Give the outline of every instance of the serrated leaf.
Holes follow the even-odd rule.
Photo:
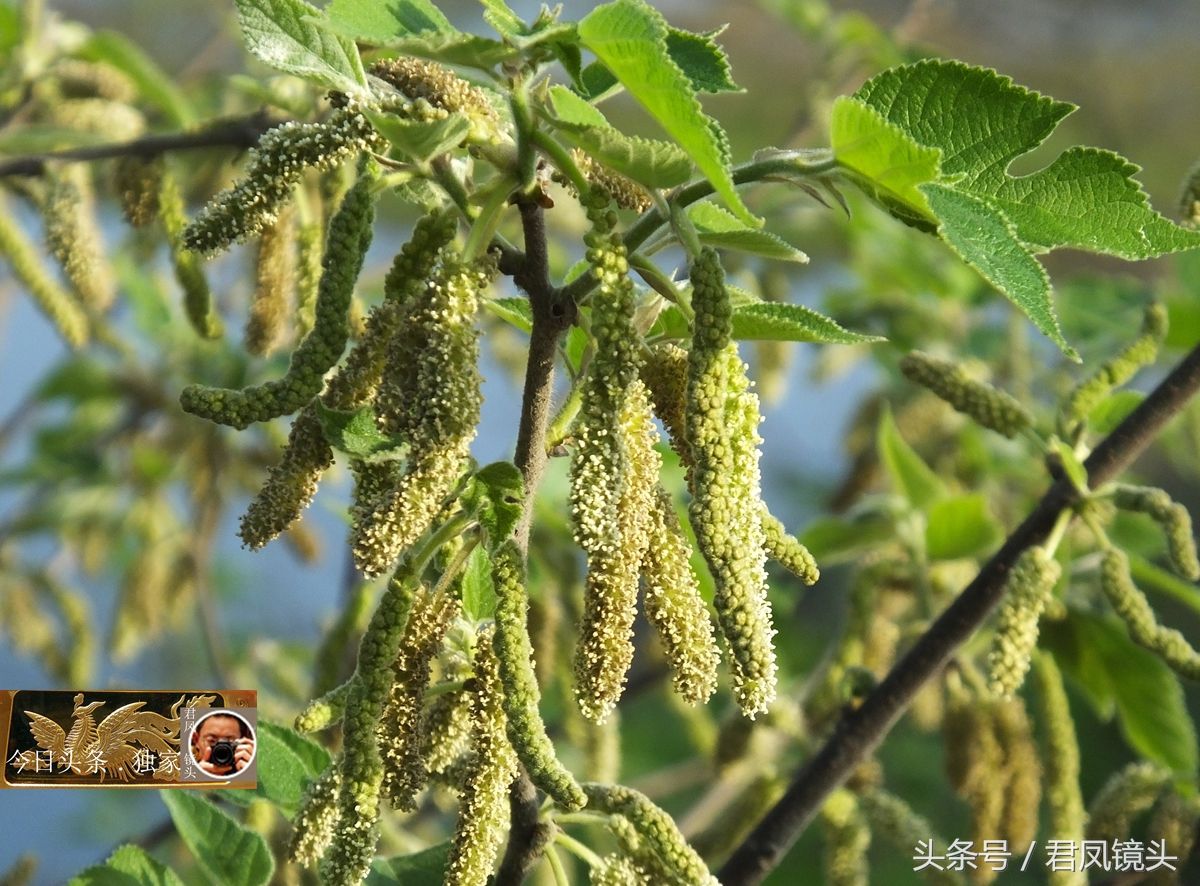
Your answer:
[[[500,544],[510,534],[520,517],[524,496],[524,479],[520,471],[510,462],[501,461],[489,464],[476,471],[462,498],[466,509],[476,514],[480,524],[487,530],[489,543],[493,547]]]
[[[744,90],[733,81],[731,67],[725,51],[714,39],[724,28],[705,33],[697,33],[670,27],[666,37],[667,50],[673,60],[685,74],[697,92],[715,93],[726,92],[743,92]]]
[[[373,407],[369,405],[351,412],[330,409],[318,400],[316,404],[317,416],[326,439],[333,448],[357,458],[382,460],[401,456],[406,448],[404,442],[384,434],[379,430],[375,420]]]
[[[150,856],[141,848],[131,843],[117,848],[103,865],[95,865],[85,869],[69,881],[69,886],[183,886],[183,882],[173,870]]]
[[[938,179],[941,154],[940,149],[921,146],[900,127],[884,118],[880,112],[860,99],[842,96],[833,103],[830,126],[832,150],[839,165],[852,173],[855,183],[875,200],[907,222],[929,230],[936,226],[936,220],[925,196],[917,186]]]
[[[525,22],[502,0],[479,0],[484,9],[483,17],[500,35],[507,37],[517,36],[524,33],[526,29]]]
[[[880,459],[892,481],[895,491],[901,494],[917,509],[926,510],[937,501],[946,497],[947,491],[942,481],[921,457],[902,437],[892,415],[890,408],[885,408],[878,427],[876,443]]]
[[[521,53],[521,48],[510,44],[476,35],[458,31],[429,30],[414,34],[402,34],[391,37],[378,36],[369,40],[360,33],[354,24],[338,20],[317,20],[324,30],[347,40],[360,39],[382,49],[393,50],[399,54],[429,59],[449,64],[488,70],[500,63],[517,58]]]
[[[366,112],[373,126],[382,135],[408,159],[418,162],[424,162],[459,146],[466,138],[470,130],[470,123],[464,114],[455,113],[443,119],[427,121],[401,119],[393,115],[374,112]]]
[[[366,886],[387,886],[387,884],[403,884],[403,886],[442,886],[450,852],[451,844],[447,841],[416,853],[384,859],[377,859],[372,865],[371,872],[366,881]]]
[[[528,333],[532,332],[532,313],[527,299],[515,297],[508,297],[497,299],[490,299],[483,302],[485,309],[521,331]]]
[[[269,882],[274,871],[274,860],[263,838],[240,824],[213,804],[188,790],[160,790],[160,795],[170,814],[178,833],[209,880],[221,886],[260,886]]]
[[[821,343],[832,344],[855,344],[884,341],[881,337],[861,334],[846,330],[834,321],[807,307],[791,304],[761,302],[736,308],[733,313],[732,332],[734,338],[740,340],[765,340]]]
[[[330,756],[326,750],[309,739],[281,726],[265,722],[259,724],[258,733],[257,762],[258,784],[255,792],[278,806],[287,814],[293,814],[298,807],[308,783],[316,779],[330,763]]]
[[[670,188],[683,183],[691,176],[692,163],[686,152],[670,142],[629,136],[612,127],[600,111],[563,86],[553,86],[550,91],[557,129],[565,139],[611,169],[650,188]]]
[[[246,46],[259,59],[272,67],[348,93],[358,93],[365,87],[366,79],[358,51],[353,41],[332,33],[314,23],[313,18],[319,19],[319,11],[302,0],[235,0]]]
[[[642,0],[617,0],[595,8],[578,24],[578,32],[582,41],[690,156],[728,207],[744,222],[757,226],[758,220],[744,205],[733,184],[727,138],[717,122],[704,113],[690,80],[671,57],[667,47],[668,26],[660,13]]]
[[[365,43],[380,44],[397,37],[431,32],[456,33],[456,29],[436,5],[426,0],[388,0],[384,3],[377,0],[333,0],[325,12],[330,28],[348,37]]]
[[[950,187],[932,183],[920,186],[939,222],[938,234],[965,262],[976,270],[1030,318],[1038,328],[1072,359],[1079,360],[1077,353],[1064,339],[1052,303],[1050,281],[1043,267],[1020,240],[1010,222],[984,199]]]
[[[719,248],[730,249],[777,260],[806,263],[810,260],[806,254],[772,233],[762,229],[748,227],[726,210],[710,202],[705,201],[689,206],[687,213],[702,243]]]
[[[464,614],[471,620],[482,621],[493,618],[495,611],[497,599],[492,577],[491,561],[486,549],[481,545],[477,545],[469,555],[462,577],[462,603]]]
[[[1195,774],[1198,763],[1197,738],[1178,678],[1157,656],[1133,643],[1120,620],[1072,608],[1068,620],[1044,624],[1043,645],[1050,649],[1066,673],[1081,686],[1101,717],[1115,711],[1123,734],[1131,747],[1144,757],[1179,773]]]
[[[598,100],[608,95],[614,88],[619,87],[619,82],[614,74],[601,62],[596,61],[587,65],[581,72],[578,85],[580,93],[586,98],[593,100]]]
[[[178,127],[189,127],[195,120],[195,112],[187,95],[176,85],[173,77],[167,73],[138,45],[122,34],[112,31],[98,31],[89,37],[77,53],[80,58],[91,61],[103,61],[121,70],[133,80],[141,98],[162,111],[168,121]]]
[[[1001,537],[1001,528],[990,513],[986,499],[981,493],[949,497],[933,503],[928,509],[925,535],[926,553],[931,560],[948,560],[979,555],[990,549]]]

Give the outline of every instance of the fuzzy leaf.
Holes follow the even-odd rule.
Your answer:
[[[315,780],[329,764],[330,756],[324,748],[304,736],[284,727],[264,722],[259,724],[257,756],[258,776],[257,794],[274,803],[290,816],[297,809],[308,782]],[[227,791],[228,794],[249,792]]]
[[[314,23],[313,19],[320,16],[318,10],[302,0],[235,0],[247,48],[262,61],[275,68],[341,91],[355,93],[364,90],[366,79],[358,51],[352,40],[333,34]]]
[[[444,875],[449,859],[451,844],[447,841],[413,854],[375,860],[372,865],[372,870],[366,881],[366,886],[387,886],[387,884],[403,884],[403,886],[441,886],[444,882]]]
[[[491,561],[486,550],[482,545],[478,545],[472,551],[468,558],[462,577],[462,604],[464,613],[469,620],[482,621],[492,618],[495,611],[497,599],[491,573]]]
[[[686,211],[702,243],[719,248],[730,249],[773,259],[807,264],[809,260],[807,255],[778,236],[765,230],[749,227],[726,210],[709,201],[694,204]]]
[[[926,510],[937,501],[946,497],[946,489],[941,479],[903,438],[896,425],[890,409],[885,409],[880,421],[877,433],[877,447],[880,458],[897,492],[901,494],[917,509]]]
[[[522,34],[527,30],[525,24],[503,0],[479,0],[484,9],[483,17],[498,33],[507,38]]]
[[[831,319],[801,305],[777,303],[760,302],[735,308],[732,320],[732,333],[734,338],[740,340],[764,340],[806,342],[832,344],[853,344],[883,341],[880,337],[856,333],[845,329]]]
[[[528,333],[532,332],[532,313],[527,299],[515,297],[507,297],[498,299],[490,299],[483,302],[485,308],[498,317],[521,331]]]
[[[691,173],[692,162],[683,150],[670,142],[629,136],[612,127],[600,111],[563,86],[553,86],[551,92],[556,127],[566,140],[613,170],[650,188],[669,188],[686,182]]]
[[[494,548],[506,539],[519,519],[524,499],[524,482],[522,474],[511,462],[499,461],[487,465],[477,470],[463,495],[464,508],[476,513],[480,524],[488,533],[489,544]]]
[[[352,412],[345,412],[328,408],[318,400],[316,405],[317,413],[325,438],[333,448],[356,458],[384,460],[401,456],[406,448],[403,442],[383,434],[377,427],[372,406],[368,405]]]
[[[437,6],[427,0],[388,0],[384,3],[377,0],[333,0],[325,12],[331,28],[342,34],[365,43],[379,44],[400,36],[422,34],[428,32],[457,33],[456,29]]]
[[[368,116],[376,130],[391,142],[405,157],[418,162],[423,162],[451,150],[461,144],[470,131],[470,123],[464,114],[455,113],[443,119],[430,121],[404,120],[393,115],[368,112]]]
[[[705,93],[740,92],[745,91],[733,81],[730,63],[724,49],[718,45],[714,39],[724,28],[705,33],[697,33],[670,27],[666,37],[667,51],[673,60],[686,75],[696,91]]]
[[[582,41],[690,156],[729,208],[744,222],[757,226],[758,221],[742,202],[733,184],[727,138],[717,122],[704,113],[689,78],[671,57],[667,45],[669,29],[660,13],[641,0],[615,0],[592,10],[577,26]]]
[[[519,57],[520,47],[492,39],[459,31],[450,25],[430,25],[419,31],[406,30],[406,23],[419,24],[426,19],[424,11],[427,4],[406,4],[396,7],[396,17],[373,2],[362,6],[358,0],[350,0],[344,13],[327,19],[319,18],[310,19],[311,23],[319,26],[326,32],[351,41],[360,41],[401,54],[434,60],[448,64],[490,70],[494,65]]]
[[[929,508],[926,527],[926,548],[928,557],[933,560],[950,560],[982,554],[992,547],[1001,537],[1000,527],[989,511],[986,497],[977,493],[949,497],[933,503]]]
[[[70,880],[68,886],[183,886],[183,882],[174,871],[150,856],[141,848],[131,843],[116,848],[104,864],[88,867]]]
[[[208,801],[188,790],[161,790],[160,796],[167,807],[179,835],[192,853],[201,869],[212,882],[232,886],[259,886],[270,881],[275,865],[271,853],[262,837],[242,825]]]

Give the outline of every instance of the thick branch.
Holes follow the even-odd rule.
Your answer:
[[[939,673],[959,647],[978,630],[1003,597],[1007,574],[1023,550],[1043,541],[1061,512],[1075,502],[1076,494],[1068,482],[1060,478],[955,601],[942,614],[856,711],[846,716],[820,750],[799,770],[787,792],[737,849],[718,875],[724,886],[747,886],[759,883],[775,868],[816,814],[827,796],[877,747],[923,685]],[[1200,345],[1096,448],[1086,463],[1090,487],[1096,488],[1114,479],[1126,469],[1200,388]]]
[[[533,500],[547,460],[546,439],[553,389],[554,361],[559,338],[575,319],[574,303],[566,300],[550,281],[544,215],[541,207],[532,201],[521,201],[519,205],[524,231],[525,255],[519,267],[513,268],[513,278],[530,298],[532,326],[514,464],[522,471],[525,483],[525,504],[515,535],[516,543],[527,554],[533,510]],[[496,886],[518,886],[536,862],[553,832],[550,827],[540,822],[537,791],[523,768],[510,788],[511,823],[507,848],[495,881]]]
[[[262,111],[251,116],[218,122],[207,128],[193,132],[154,134],[124,142],[75,148],[38,155],[14,158],[0,163],[0,176],[34,176],[43,174],[48,163],[90,161],[129,156],[148,158],[175,151],[217,147],[249,148],[255,146],[266,131],[282,122]]]

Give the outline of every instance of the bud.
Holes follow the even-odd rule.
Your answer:
[[[1005,595],[988,659],[989,687],[994,694],[1006,698],[1011,697],[1023,684],[1037,642],[1039,619],[1061,575],[1061,566],[1043,547],[1026,548],[1011,569],[1006,582]]]
[[[906,378],[929,389],[959,412],[966,415],[982,426],[1010,438],[1015,437],[1032,424],[1032,416],[1013,396],[990,385],[970,378],[960,366],[919,351],[913,351],[900,360],[900,369]]]

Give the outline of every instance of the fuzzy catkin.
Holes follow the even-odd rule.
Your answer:
[[[292,861],[305,867],[312,867],[317,863],[331,839],[339,814],[337,800],[341,785],[341,771],[339,761],[334,760],[319,778],[308,785],[297,812],[292,821],[293,833],[287,848],[287,857]]]
[[[831,794],[821,809],[821,818],[825,846],[824,857],[824,882],[830,886],[865,886],[870,881],[867,854],[871,840],[871,832],[855,795],[848,790],[840,789]]]
[[[114,164],[112,183],[125,218],[132,227],[141,228],[153,222],[159,211],[159,193],[165,172],[165,162],[161,156],[150,158],[127,155],[117,159]]]
[[[257,356],[267,356],[276,349],[284,337],[292,292],[295,287],[295,255],[293,213],[285,209],[274,222],[264,227],[260,234],[256,258],[256,288],[244,330],[244,343],[248,352]]]
[[[256,421],[264,421],[293,412],[307,404],[320,391],[325,374],[337,362],[345,348],[349,333],[347,315],[355,284],[371,241],[374,212],[373,187],[379,172],[378,165],[371,162],[348,193],[330,224],[318,296],[316,324],[294,352],[285,378],[240,390],[191,385],[181,392],[180,403],[185,412],[240,429]]]
[[[1035,546],[1024,551],[1011,569],[1006,584],[1004,601],[999,615],[997,629],[988,658],[989,686],[993,693],[1004,698],[1011,697],[1023,684],[1037,642],[1039,620],[1061,575],[1061,566],[1043,547]]]
[[[183,293],[184,312],[193,329],[203,338],[213,339],[220,338],[223,333],[223,325],[213,303],[211,292],[197,257],[184,246],[183,234],[186,223],[183,199],[177,181],[168,171],[164,171],[158,189],[158,214],[163,226],[170,252],[174,275]]]
[[[459,814],[451,847],[445,880],[446,886],[484,886],[488,881],[503,842],[509,815],[508,788],[517,772],[517,758],[508,740],[502,696],[504,689],[493,643],[492,628],[486,628],[480,633],[474,665],[475,688],[470,708],[472,725],[470,757],[463,782]]]
[[[1119,484],[1114,488],[1113,502],[1119,509],[1147,514],[1159,525],[1168,545],[1168,551],[1172,566],[1179,575],[1193,582],[1200,580],[1200,560],[1198,556],[1190,514],[1184,506],[1172,500],[1168,493],[1158,488]]]
[[[319,731],[329,727],[342,719],[347,699],[352,687],[353,677],[323,695],[309,702],[295,720],[294,727],[297,732],[304,733]]]
[[[499,133],[500,119],[483,90],[470,84],[448,68],[433,61],[402,56],[376,62],[370,69],[370,73],[388,83],[410,98],[429,102],[433,106],[448,112],[465,114],[470,124],[470,139],[477,141],[494,141]]]
[[[15,279],[23,286],[68,345],[74,349],[85,345],[89,336],[89,323],[86,315],[79,305],[45,270],[34,246],[21,230],[5,200],[0,193],[0,257],[7,259]]]
[[[992,714],[996,736],[1003,753],[1004,807],[999,834],[1015,846],[1027,846],[1036,837],[1042,786],[1041,766],[1029,719],[1023,702],[1017,699],[994,703]]]
[[[1104,554],[1101,566],[1101,587],[1113,608],[1125,623],[1134,642],[1157,655],[1173,670],[1182,676],[1194,680],[1200,679],[1200,652],[1192,646],[1180,631],[1160,625],[1152,608],[1144,594],[1135,584],[1131,576],[1128,556],[1119,548],[1109,548]]]
[[[1132,821],[1138,815],[1153,806],[1161,793],[1172,782],[1171,772],[1153,763],[1135,761],[1110,777],[1093,799],[1089,807],[1087,839],[1108,841],[1129,839]]]
[[[91,310],[101,314],[111,306],[116,294],[116,281],[106,257],[106,250],[97,220],[94,190],[89,169],[85,165],[73,164],[59,169],[49,176],[44,206],[46,245],[59,263],[81,303]]]
[[[695,331],[689,357],[685,415],[686,433],[693,461],[693,497],[689,511],[696,538],[715,581],[714,606],[730,652],[734,696],[744,715],[752,717],[765,711],[775,696],[777,667],[773,645],[774,630],[767,592],[765,540],[759,484],[758,404],[731,336],[732,311],[720,261],[716,251],[707,247],[691,266]]]
[[[956,364],[919,351],[913,351],[900,360],[900,370],[909,380],[926,388],[948,403],[957,411],[966,415],[982,426],[1011,439],[1032,424],[1032,415],[1011,395],[988,384],[973,379]]]
[[[764,505],[761,515],[764,537],[764,549],[770,558],[781,565],[807,585],[813,585],[819,580],[820,572],[815,559],[802,542],[793,535],[788,532],[781,521],[766,511]]]
[[[1048,831],[1054,839],[1070,841],[1078,847],[1085,837],[1086,815],[1079,783],[1080,763],[1080,749],[1061,673],[1050,654],[1040,654],[1035,658],[1033,674],[1044,741],[1044,749],[1041,755],[1045,772],[1045,792],[1049,814]],[[1047,875],[1052,886],[1085,886],[1087,878],[1082,869],[1082,858],[1077,855],[1075,870],[1051,871]]]
[[[684,700],[692,704],[706,702],[715,689],[720,655],[707,607],[700,593],[698,582],[690,562],[690,549],[669,494],[657,485],[649,513],[649,542],[640,567],[645,584],[644,607],[646,615],[658,634],[671,669],[673,688]]]
[[[920,842],[932,840],[934,846],[945,846],[947,842],[935,836],[931,824],[914,810],[899,796],[875,788],[858,795],[858,802],[873,835],[887,841],[896,852],[911,853]],[[928,866],[920,872],[927,882],[942,886],[962,886],[966,879],[955,870]]]
[[[273,128],[263,135],[257,147],[251,150],[244,176],[236,186],[217,195],[183,232],[183,241],[188,249],[201,254],[209,254],[252,237],[274,221],[306,169],[330,170],[366,148],[374,138],[374,132],[366,118],[354,107],[336,109],[326,121],[318,123],[289,122]]]
[[[553,798],[565,810],[581,808],[587,801],[578,783],[558,760],[539,713],[540,693],[534,672],[533,651],[527,630],[527,601],[524,558],[513,541],[509,540],[500,545],[493,555],[493,581],[497,596],[494,645],[504,690],[502,696],[509,740],[533,782]]]

